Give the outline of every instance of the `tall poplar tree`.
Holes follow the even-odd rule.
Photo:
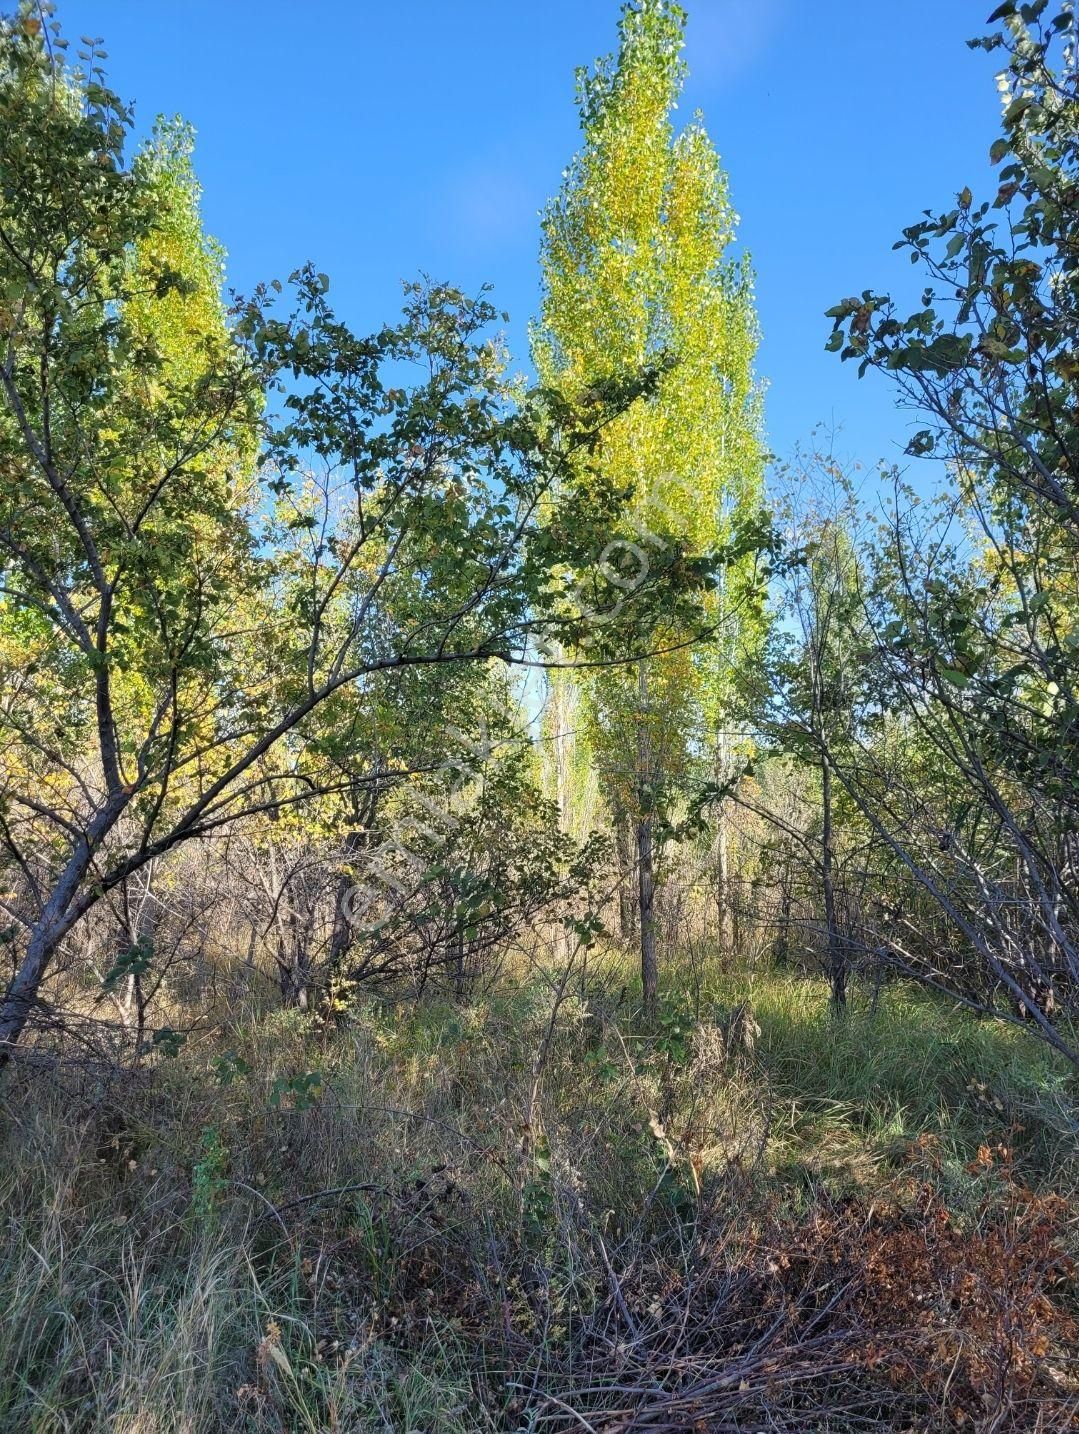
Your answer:
[[[628,602],[636,575],[673,548],[691,558],[726,550],[761,507],[763,462],[759,393],[752,373],[757,334],[748,261],[728,257],[736,225],[725,175],[699,116],[677,133],[671,117],[684,81],[684,11],[670,0],[637,0],[622,7],[618,51],[577,74],[583,142],[543,220],[543,310],[532,341],[541,381],[572,402],[629,374],[655,368],[659,374],[653,392],[604,429],[596,448],[580,462],[574,481],[582,485],[603,481],[632,490],[630,523],[597,558],[621,571]],[[684,618],[653,618],[645,658],[583,677],[591,749],[615,819],[631,822],[635,835],[643,983],[646,1008],[655,1006],[658,979],[653,904],[656,825],[678,798],[693,758],[713,754],[740,660],[760,643],[761,621],[752,554],[725,563],[715,584],[700,596],[697,629],[712,636],[698,647]]]

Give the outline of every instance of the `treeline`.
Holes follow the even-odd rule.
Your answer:
[[[132,111],[108,86],[96,44],[71,57],[52,10],[25,3],[0,29],[0,808],[5,989],[0,1006],[0,1062],[16,1051],[167,1054],[204,1020],[252,1001],[297,1004],[337,1022],[366,991],[475,990],[542,948],[569,957],[607,940],[639,946],[643,1012],[658,1015],[665,957],[691,948],[721,962],[784,962],[825,972],[840,1016],[853,985],[906,973],[981,1013],[1016,1021],[1075,1062],[1079,664],[1079,112],[1073,8],[1002,4],[980,46],[1002,59],[1003,123],[991,151],[1000,187],[983,202],[968,189],[903,233],[924,291],[916,311],[869,289],[831,309],[831,350],[888,380],[919,417],[908,470],[860,480],[828,446],[771,466],[764,439],[751,266],[736,249],[727,182],[701,121],[675,131],[684,14],[666,0],[626,5],[617,53],[579,77],[582,144],[543,220],[543,308],[533,327],[534,388],[511,381],[492,303],[442,284],[408,285],[401,317],[361,336],[332,308],[330,279],[311,265],[242,297],[224,298],[222,255],[202,229],[189,133],[165,124],[131,153]]]

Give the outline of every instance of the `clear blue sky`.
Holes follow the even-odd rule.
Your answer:
[[[508,336],[518,367],[527,367],[526,322],[537,306],[538,212],[578,143],[573,70],[613,47],[619,0],[322,0],[60,0],[59,16],[72,42],[82,33],[105,37],[110,83],[136,103],[140,130],[159,113],[180,113],[195,125],[207,225],[229,251],[229,283],[243,290],[311,260],[330,275],[337,308],[359,329],[376,328],[397,309],[400,280],[422,271],[470,289],[490,281],[496,302],[511,313]],[[889,386],[824,352],[828,305],[867,286],[911,293],[915,270],[890,245],[923,208],[946,206],[962,186],[988,187],[987,149],[996,131],[998,109],[989,57],[966,49],[964,39],[983,31],[990,0],[687,0],[689,78],[681,115],[700,109],[729,173],[743,241],[752,252],[764,341],[757,367],[768,383],[767,436],[781,456],[820,422],[842,426],[841,447],[868,464],[897,457],[912,421],[895,411]]]

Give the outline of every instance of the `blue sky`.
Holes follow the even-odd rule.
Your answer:
[[[140,130],[159,113],[180,113],[195,126],[206,223],[228,250],[230,283],[243,291],[311,259],[330,276],[338,310],[358,329],[376,328],[397,310],[401,280],[425,272],[469,289],[490,281],[496,302],[512,315],[507,334],[518,367],[527,367],[527,320],[538,306],[538,213],[578,144],[573,69],[613,47],[619,0],[325,0],[317,6],[294,0],[60,0],[59,16],[72,42],[81,33],[105,37],[110,82],[136,104]],[[872,286],[917,296],[916,271],[890,245],[924,208],[946,206],[965,183],[985,192],[998,110],[990,60],[963,43],[983,30],[988,0],[687,0],[689,80],[679,114],[687,120],[699,107],[729,173],[742,236],[753,257],[764,340],[757,367],[768,384],[767,437],[782,457],[820,423],[841,427],[840,449],[867,464],[898,458],[911,424],[883,380],[857,375],[822,349],[830,327],[821,312],[844,295]]]

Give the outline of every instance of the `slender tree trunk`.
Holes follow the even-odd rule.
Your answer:
[[[147,1003],[142,984],[141,974],[137,973],[132,976],[136,1013],[136,1050],[141,1052],[146,1028],[146,1021]]]
[[[729,961],[733,956],[735,939],[729,856],[729,823],[726,802],[721,800],[718,807],[715,845],[716,867],[716,893],[718,924],[717,934],[720,957]],[[727,780],[730,769],[730,757],[728,735],[721,731],[717,736],[714,757],[714,774],[716,782],[721,784]]]
[[[355,785],[351,791],[351,823],[342,843],[345,868],[341,872],[336,885],[334,899],[334,912],[328,960],[326,988],[328,994],[334,980],[339,974],[354,943],[352,896],[357,884],[353,860],[363,851],[375,846],[374,824],[378,808],[378,785],[361,802]]]
[[[642,660],[638,666],[639,719],[637,733],[637,775],[640,810],[637,825],[637,856],[643,1004],[646,1016],[654,1017],[657,1009],[658,979],[654,910],[654,868],[653,809],[655,797],[651,744],[647,723],[648,695],[647,668]]]
[[[275,926],[277,950],[278,984],[283,1004],[288,1007],[297,1006],[302,1009],[308,1009],[308,974],[301,942],[296,937],[296,921],[279,913]]]
[[[43,918],[32,931],[23,960],[0,1005],[0,1069],[7,1064],[24,1029],[37,998],[38,989],[59,942],[53,923]]]
[[[310,1007],[312,978],[311,958],[309,947],[310,929],[301,919],[297,906],[290,899],[283,924],[289,984],[288,1003],[306,1012]],[[302,892],[296,892],[296,900],[300,899]],[[284,895],[287,900],[290,894],[286,888]]]
[[[827,930],[829,971],[831,986],[831,998],[834,1011],[838,1014],[845,1009],[847,998],[847,963],[844,945],[837,918],[834,889],[834,841],[832,813],[832,782],[830,765],[826,756],[822,762],[822,882]]]
[[[634,907],[632,885],[634,864],[631,850],[630,837],[627,820],[624,813],[617,813],[615,820],[615,831],[619,878],[618,892],[620,935],[624,941],[632,940],[635,934]]]
[[[569,832],[571,793],[570,786],[571,742],[568,679],[565,673],[554,672],[552,684],[553,714],[553,736],[555,771],[555,792],[559,829],[563,833]],[[556,949],[561,960],[568,961],[570,952],[568,928],[558,920],[555,935]]]
[[[648,816],[637,824],[637,840],[642,983],[644,1011],[647,1016],[654,1017],[657,1009],[658,987],[658,972],[655,931],[654,908],[653,831],[652,817]]]
[[[154,935],[153,923],[146,916],[151,897],[156,866],[152,861],[146,868],[146,878],[142,893],[134,907],[131,898],[131,881],[126,879],[122,885],[122,901],[125,935],[130,950],[150,942],[151,952]],[[136,1059],[142,1049],[146,1023],[147,1001],[143,986],[141,973],[137,968],[129,977],[125,1013],[122,1017],[124,1025],[131,1027],[133,1014],[136,1039]]]
[[[354,876],[347,872],[342,872],[337,880],[334,897],[334,911],[329,950],[327,976],[330,983],[338,975],[352,945],[353,936],[349,908],[349,896],[355,884]]]
[[[268,845],[269,884],[264,883],[273,908],[273,924],[276,936],[276,961],[280,994],[284,1005],[307,1010],[309,1005],[309,988],[311,979],[310,956],[307,946],[308,933],[304,930],[290,888],[297,871],[289,872],[287,859],[283,854],[279,865],[276,845],[272,842]],[[271,820],[277,820],[276,814],[271,814]],[[297,901],[302,893],[296,892]]]
[[[77,901],[78,895],[99,845],[127,805],[128,794],[121,792],[112,796],[99,811],[80,838],[31,931],[23,960],[0,1002],[0,1070],[7,1064],[35,1005],[39,988],[60,942],[75,923],[94,903],[95,898]]]

